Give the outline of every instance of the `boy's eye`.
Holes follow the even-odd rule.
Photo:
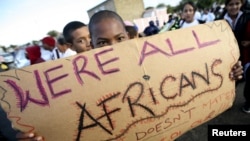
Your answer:
[[[118,41],[120,42],[125,40],[125,37],[124,36],[120,36],[119,38],[118,36]]]
[[[81,39],[76,42],[81,43],[85,44],[86,42],[86,40],[82,39]]]
[[[102,47],[108,45],[108,42],[106,41],[100,41],[96,44],[100,47]]]

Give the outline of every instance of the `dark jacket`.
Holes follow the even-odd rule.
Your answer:
[[[250,41],[250,13],[248,11],[244,10],[243,13],[238,20],[236,24],[235,29],[232,29],[233,32],[238,43],[239,48],[240,52],[240,56],[239,60],[241,60],[243,66],[248,62],[250,62],[250,48],[248,47],[243,47],[241,44],[241,42],[246,40]],[[223,13],[218,20],[224,19],[224,14],[225,16],[226,12],[223,12]]]
[[[16,135],[19,131],[13,128],[12,129],[12,125],[10,121],[7,117],[7,115],[5,111],[3,110],[1,106],[0,107],[0,141],[17,141],[16,136]]]
[[[233,31],[239,46],[240,54],[240,59],[242,62],[243,67],[246,63],[250,62],[250,47],[244,47],[241,45],[241,41],[246,41],[246,40],[250,41],[250,13],[246,12],[244,12],[239,19],[236,25],[234,30]]]
[[[156,25],[155,26],[153,21],[150,21],[149,24],[149,26],[145,28],[144,33],[147,37],[148,36],[154,35],[158,33],[159,33],[160,30],[159,29]]]

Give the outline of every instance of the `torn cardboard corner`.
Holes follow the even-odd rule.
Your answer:
[[[164,33],[155,36],[127,41],[113,46],[97,49],[64,59],[57,60],[6,72],[0,73],[0,89],[1,104],[16,128],[26,131],[34,131],[45,137],[47,141],[60,140],[123,140],[136,141],[147,140],[151,141],[162,140],[174,140],[187,131],[208,121],[232,106],[235,95],[235,83],[229,79],[228,75],[233,65],[237,62],[239,55],[238,47],[233,34],[225,20],[210,23]]]

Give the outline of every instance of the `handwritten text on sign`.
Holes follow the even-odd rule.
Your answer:
[[[238,58],[238,52],[237,45],[229,26],[223,20],[212,23],[166,33],[146,38],[124,42],[111,47],[97,49],[65,59],[56,60],[18,70],[13,70],[0,74],[1,88],[1,103],[16,127],[26,131],[34,131],[45,136],[46,140],[144,140],[172,140],[189,130],[213,118],[231,106],[234,96],[234,83],[228,77],[231,68]]]

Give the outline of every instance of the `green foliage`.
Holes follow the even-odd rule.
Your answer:
[[[195,5],[200,9],[211,8],[213,4],[215,1],[216,0],[198,0],[197,4]]]
[[[213,4],[213,3],[222,4],[223,4],[225,0],[181,0],[179,4],[176,6],[174,10],[175,12],[182,11],[182,9],[185,3],[191,1],[195,4],[196,4],[196,6],[198,9],[211,8]]]
[[[52,37],[57,37],[59,34],[59,32],[55,30],[52,30],[50,31],[46,34]]]
[[[1,50],[4,50],[2,51],[6,52],[6,47],[4,46],[0,46]]]
[[[39,41],[35,40],[33,40],[32,43],[34,45],[38,45],[39,43]]]
[[[10,45],[9,48],[17,48],[19,46],[15,45]]]
[[[163,3],[161,3],[157,5],[156,8],[162,8],[167,6]]]
[[[150,10],[155,8],[153,7],[149,7],[145,8],[145,10]]]
[[[167,7],[167,13],[174,13],[175,11],[175,7],[173,7],[169,5],[165,6]]]
[[[213,4],[213,3],[222,4],[224,3],[224,0],[181,0],[177,6],[173,7],[169,5],[165,5],[164,3],[161,3],[156,6],[156,8],[167,7],[167,13],[171,13],[178,12],[182,11],[182,9],[185,3],[190,2],[188,1],[192,1],[195,4],[197,8],[202,9],[207,8],[211,8]],[[147,7],[146,10],[155,8],[153,7]]]

